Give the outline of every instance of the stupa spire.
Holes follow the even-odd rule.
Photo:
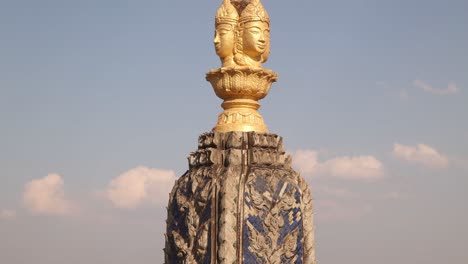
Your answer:
[[[219,115],[217,124],[211,132],[200,135],[197,150],[188,156],[189,170],[177,180],[169,198],[165,254],[165,264],[171,264],[315,264],[313,209],[311,194],[307,183],[291,166],[292,159],[284,150],[282,137],[269,133],[262,116],[256,111],[260,106],[258,101],[267,95],[271,86],[277,79],[277,73],[262,67],[270,53],[270,18],[260,0],[224,0],[215,17],[215,50],[221,61],[221,68],[209,72],[206,76],[217,96],[224,100],[222,104],[224,111]]]

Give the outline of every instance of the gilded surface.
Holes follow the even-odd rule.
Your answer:
[[[262,64],[267,61],[270,53],[270,19],[260,0],[224,0],[215,17],[215,30],[214,45],[217,54],[220,58],[222,66],[220,69],[211,71],[207,74],[207,79],[212,85],[217,96],[224,100],[223,107],[225,112],[221,114],[213,131],[218,132],[241,131],[254,131],[264,133],[269,131],[257,110],[261,105],[257,102],[267,95],[271,86],[277,79],[277,74],[270,70],[263,69]],[[254,123],[249,119],[239,119],[235,122],[230,122],[230,119],[222,116],[246,116],[246,115],[258,117]]]
[[[270,19],[260,0],[239,1],[224,0],[215,17],[215,33],[214,42],[216,53],[221,58],[222,67],[235,67],[244,66],[256,68],[261,68],[263,63],[267,61],[270,51]]]

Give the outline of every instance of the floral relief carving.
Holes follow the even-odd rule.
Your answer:
[[[299,236],[302,220],[300,210],[298,210],[300,202],[296,199],[295,193],[300,191],[290,183],[284,180],[278,180],[278,175],[270,176],[270,181],[266,182],[264,178],[255,176],[248,186],[246,196],[247,207],[245,225],[248,231],[246,234],[247,249],[256,257],[256,263],[269,264],[294,263],[299,256],[298,251],[298,243],[302,242]],[[290,229],[286,233],[285,228]],[[268,186],[263,185],[267,183]]]
[[[183,176],[176,184],[169,203],[169,207],[175,211],[168,210],[169,214],[168,221],[168,230],[166,240],[166,263],[183,263],[185,264],[204,263],[208,260],[211,252],[208,252],[209,245],[211,210],[211,201],[213,184],[209,169],[200,168]]]
[[[200,137],[197,153],[211,152],[213,163],[201,162],[198,158],[193,162],[189,159],[190,168],[176,183],[169,198],[165,254],[165,264],[232,264],[236,263],[255,264],[315,264],[315,256],[312,200],[307,183],[300,175],[292,170],[282,147],[282,139],[276,135],[251,132],[233,132],[231,133],[212,133],[204,134]]]

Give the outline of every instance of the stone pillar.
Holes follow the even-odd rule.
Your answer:
[[[165,264],[184,263],[210,264],[215,263],[223,264],[244,263],[248,264],[261,263],[281,264],[286,263],[315,264],[313,209],[310,191],[304,179],[291,168],[291,157],[285,154],[281,137],[275,134],[250,132],[205,133],[199,137],[198,150],[189,156],[189,169],[176,183],[170,195],[168,209],[165,255]]]

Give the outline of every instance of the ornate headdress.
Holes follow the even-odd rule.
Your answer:
[[[221,6],[218,10],[217,12],[215,21],[216,25],[224,23],[233,24],[237,24],[239,19],[239,16],[237,11],[236,8],[232,5],[230,0],[224,0],[223,4]]]
[[[240,22],[241,23],[251,22],[256,21],[260,21],[265,22],[269,24],[270,20],[269,16],[267,12],[264,8],[260,0],[251,0],[250,2],[241,13]]]

